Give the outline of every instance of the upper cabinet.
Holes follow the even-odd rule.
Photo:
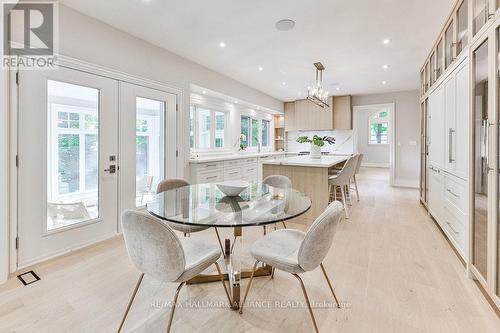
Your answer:
[[[443,38],[441,38],[437,46],[436,51],[436,73],[435,77],[437,81],[440,78],[444,71],[444,64],[445,66],[444,57]]]
[[[485,25],[489,18],[489,0],[473,0],[473,23],[474,35]]]
[[[352,101],[351,96],[336,96],[329,99],[330,108],[322,108],[307,100],[298,100],[294,102],[289,102],[285,103],[285,131],[312,130],[352,129]]]
[[[454,47],[456,44],[454,37],[455,36],[454,32],[454,28],[455,22],[453,18],[450,23],[448,25],[445,31],[444,40],[445,38],[445,69],[447,69],[451,63],[452,63],[455,58],[454,49]]]
[[[462,51],[468,43],[468,0],[464,0],[459,6],[456,15],[456,55],[458,56]]]

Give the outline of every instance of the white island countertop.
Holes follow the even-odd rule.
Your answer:
[[[299,153],[294,152],[276,151],[272,151],[268,152],[245,152],[229,154],[209,156],[197,157],[188,159],[189,163],[194,164],[212,162],[232,160],[249,158],[279,156],[289,155],[291,154],[295,155]]]
[[[308,156],[301,156],[287,157],[282,159],[276,160],[264,161],[263,164],[266,165],[276,165],[291,166],[312,167],[316,167],[329,168],[347,160],[350,156],[323,156],[319,159],[313,159]]]

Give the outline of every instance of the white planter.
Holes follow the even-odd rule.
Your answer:
[[[311,143],[310,154],[310,158],[315,159],[320,159],[322,155],[321,152],[321,147],[313,144],[314,143]]]

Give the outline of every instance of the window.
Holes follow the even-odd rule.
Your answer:
[[[86,221],[99,216],[98,200],[99,180],[99,90],[57,81],[47,80],[48,139],[47,191],[48,203],[47,231]]]
[[[243,136],[241,143],[246,147],[258,147],[260,141],[262,147],[271,147],[271,141],[270,133],[271,122],[268,120],[255,118],[245,115],[241,117],[241,133]]]
[[[164,178],[165,168],[164,150],[165,132],[165,102],[145,98],[137,97],[136,100],[136,206],[139,207],[144,205],[153,199],[152,193],[155,191],[158,184]]]
[[[379,145],[384,144],[388,144],[388,139],[389,119],[388,117],[389,113],[386,109],[385,111],[375,113],[369,117],[369,144]]]
[[[190,140],[191,148],[200,150],[219,149],[225,148],[225,135],[226,113],[221,111],[215,111],[197,105],[191,106],[190,115]]]

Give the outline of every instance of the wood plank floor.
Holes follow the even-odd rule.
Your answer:
[[[342,221],[325,264],[337,293],[345,306],[341,309],[326,308],[333,300],[320,270],[304,274],[303,278],[311,300],[318,303],[315,313],[321,332],[500,332],[500,321],[473,281],[465,278],[465,269],[435,225],[418,202],[418,191],[410,189],[395,189],[388,186],[388,172],[382,169],[363,169],[359,179],[361,201],[351,208],[351,219]],[[33,267],[43,280],[24,288],[15,277],[0,287],[0,332],[115,332],[139,274],[130,264],[121,238],[117,237],[81,251]],[[179,294],[180,306],[175,312],[173,332],[313,332],[313,327],[299,286],[294,276],[278,271],[274,279],[267,277],[256,279],[248,300],[253,304],[241,315],[217,304],[225,301],[223,290],[219,283],[186,286]],[[125,330],[136,332],[161,332],[165,330],[169,311],[169,303],[177,285],[159,283],[146,278],[126,323]],[[253,242],[262,232],[262,227],[244,231],[243,247]],[[216,242],[214,233],[209,230],[190,236]],[[300,224],[288,227],[304,228]],[[245,261],[251,260],[244,254]]]

